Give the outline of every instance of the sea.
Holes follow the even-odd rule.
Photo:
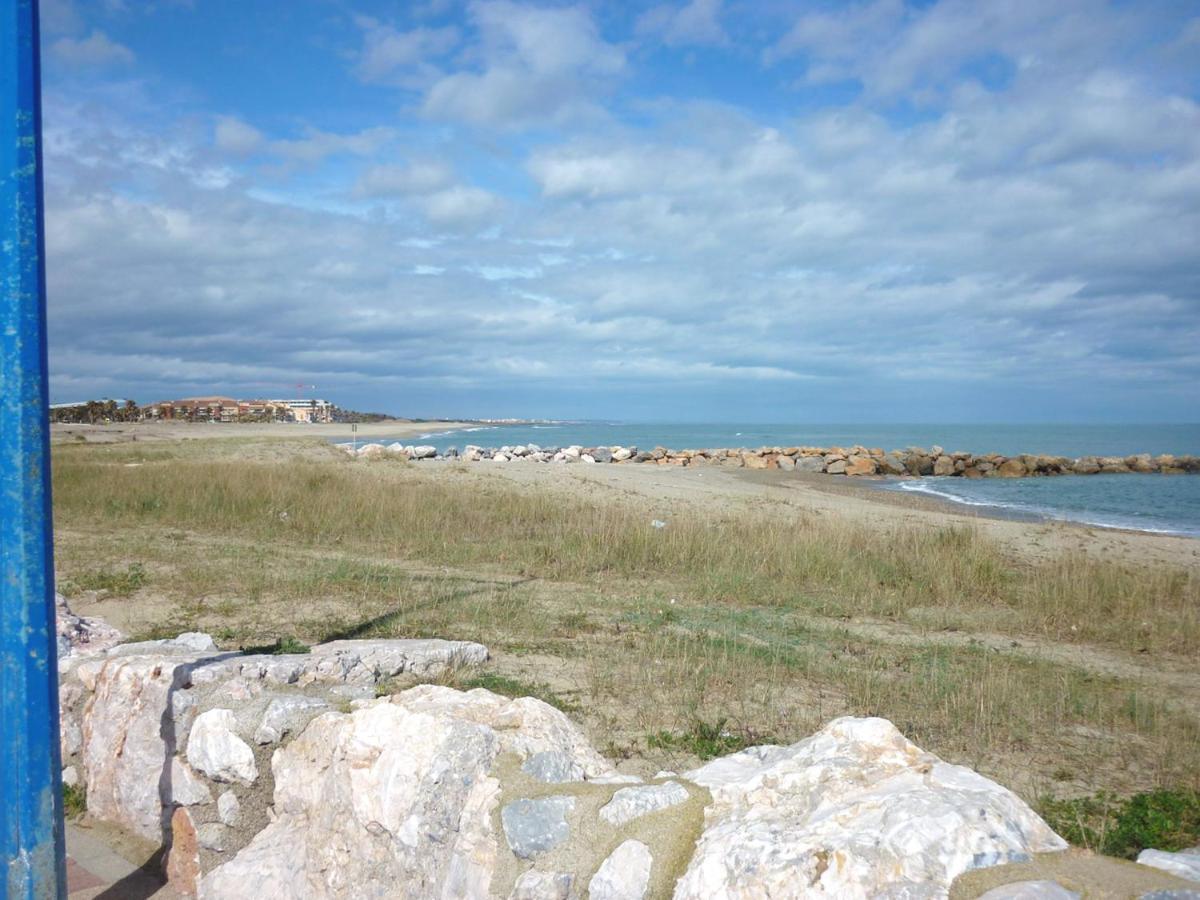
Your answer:
[[[542,447],[631,445],[645,450],[660,446],[677,449],[778,446],[861,446],[898,449],[939,445],[947,451],[968,451],[976,453],[1125,456],[1137,453],[1200,455],[1200,424],[1075,425],[823,424],[818,425],[721,423],[662,424],[585,421],[521,425],[482,425],[463,430],[437,431],[435,426],[418,440],[443,450],[472,444],[489,447],[534,443]],[[948,477],[863,481],[884,490],[919,492],[981,512],[1034,520],[1069,520],[1096,526],[1200,537],[1200,475],[1171,476],[1124,474],[1010,479],[967,479]],[[410,436],[403,443],[417,442]]]

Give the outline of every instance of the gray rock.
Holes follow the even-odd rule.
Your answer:
[[[412,457],[416,459],[424,459],[436,457],[437,453],[436,447],[428,445],[422,445],[413,447]]]
[[[979,896],[978,900],[1079,900],[1080,894],[1065,888],[1056,882],[1048,880],[1029,880],[1006,884],[992,889]]]
[[[582,780],[583,770],[567,754],[557,751],[543,751],[532,755],[522,764],[522,771],[541,782],[554,784]]]
[[[521,875],[517,880],[512,891],[509,895],[509,900],[568,900],[571,894],[571,888],[574,880],[572,875],[565,873],[530,870]]]
[[[574,809],[575,801],[574,797],[552,796],[536,799],[521,799],[508,804],[501,810],[501,820],[508,845],[517,856],[524,859],[529,859],[560,844],[570,836],[570,828],[565,817]]]
[[[177,757],[171,759],[168,782],[163,784],[161,788],[164,803],[187,806],[210,803],[213,799],[208,785]]]
[[[235,828],[241,819],[241,808],[239,800],[232,791],[226,791],[219,796],[217,803],[218,816],[222,824]]]
[[[677,782],[671,781],[657,785],[643,785],[617,790],[608,803],[599,810],[600,817],[611,824],[618,827],[638,817],[686,802],[689,795],[687,789]]]
[[[196,829],[198,841],[202,847],[217,852],[223,852],[229,847],[230,830],[227,826],[218,822],[202,824]]]
[[[280,741],[287,733],[295,733],[312,718],[330,707],[327,702],[319,698],[296,695],[290,695],[273,698],[265,709],[261,722],[254,733],[254,741],[261,745]]]
[[[1143,850],[1137,857],[1137,863],[1153,867],[1185,879],[1200,882],[1200,847],[1177,852],[1171,852],[1152,849]]]
[[[819,456],[810,456],[808,457],[798,457],[795,461],[795,470],[800,472],[821,473],[825,471],[825,460]]]
[[[600,463],[608,463],[612,461],[613,457],[612,452],[606,448],[598,448],[590,452],[595,462]]]

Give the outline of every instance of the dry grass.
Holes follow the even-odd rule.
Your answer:
[[[842,623],[848,619],[973,631],[1120,653],[1143,651],[1181,659],[1200,651],[1200,585],[1194,572],[1126,568],[1069,555],[1040,566],[1017,566],[972,528],[876,530],[827,517],[801,521],[770,511],[715,515],[693,510],[654,530],[649,510],[633,502],[589,502],[552,491],[506,487],[464,469],[356,463],[314,446],[264,462],[244,450],[190,446],[56,447],[54,465],[61,583],[136,592],[145,632],[204,628],[228,644],[256,645],[292,636],[306,642],[353,636],[442,636],[481,640],[497,651],[496,669],[482,677],[532,684],[572,709],[610,753],[677,768],[697,740],[737,743],[801,738],[837,714],[886,715],[922,745],[1035,793],[1200,784],[1200,729],[1193,709],[1175,701],[1166,684],[1112,677],[1020,652],[868,637]]]
[[[938,610],[937,628],[977,624],[981,614],[1006,632],[1143,651],[1200,654],[1200,580],[1194,572],[1133,569],[1068,555],[1042,566],[1015,566],[973,529],[962,527],[930,531],[912,528],[882,533],[865,526],[827,520],[786,521],[774,516],[678,517],[662,530],[651,528],[649,511],[629,505],[590,503],[553,494],[500,486],[470,477],[432,479],[413,468],[382,463],[366,468],[341,461],[287,464],[166,457],[162,449],[136,468],[124,464],[146,453],[127,447],[103,448],[59,447],[54,463],[57,516],[63,524],[168,528],[241,536],[267,549],[283,544],[459,566],[496,565],[511,573],[553,580],[578,580],[606,576],[665,583],[696,601],[779,606],[819,615],[901,618],[913,608]]]

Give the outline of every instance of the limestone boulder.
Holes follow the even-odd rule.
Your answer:
[[[159,842],[168,829],[168,819],[164,817],[164,797],[171,801],[174,790],[171,761],[183,735],[175,716],[180,707],[172,702],[174,695],[184,689],[194,657],[157,655],[112,657],[87,670],[93,690],[83,709],[80,752],[90,816],[115,824],[147,839]]]
[[[601,865],[589,883],[589,900],[643,900],[647,895],[653,861],[652,853],[647,845],[638,840],[626,840],[619,845]]]
[[[288,733],[296,733],[312,718],[329,708],[328,702],[321,698],[298,694],[275,697],[268,702],[253,737],[257,744],[268,744],[278,742]]]
[[[192,767],[218,782],[251,784],[258,778],[258,772],[253,750],[236,733],[237,722],[233,711],[229,709],[219,708],[209,710],[199,715],[192,724],[187,743],[187,760]]]
[[[810,738],[788,747],[758,747],[715,761],[689,774],[690,779],[710,790],[714,799],[695,853],[675,890],[675,900],[769,896],[775,898],[821,897],[944,896],[955,876],[970,869],[1027,859],[1032,853],[1064,849],[1067,845],[1028,806],[1008,790],[966,768],[948,764],[908,742],[890,722],[876,718],[845,718],[836,720]]]
[[[388,698],[357,702],[354,711],[319,714],[293,741],[272,755],[275,819],[233,858],[204,876],[201,895],[210,900],[250,896],[281,898],[435,897],[486,898],[499,852],[509,853],[513,840],[532,858],[572,836],[566,822],[571,798],[559,801],[564,809],[542,809],[537,798],[494,823],[501,787],[492,770],[500,753],[512,753],[524,762],[539,754],[557,754],[553,764],[540,760],[557,778],[567,774],[599,780],[613,771],[562,713],[533,698],[508,699],[480,689],[466,692],[425,684]],[[513,896],[538,896],[526,890]]]
[[[1200,846],[1179,852],[1171,852],[1154,849],[1147,849],[1142,851],[1136,859],[1139,864],[1150,866],[1191,881],[1200,882]]]

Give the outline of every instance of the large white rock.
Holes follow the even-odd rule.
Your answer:
[[[675,900],[760,897],[785,898],[816,897],[945,896],[954,877],[970,869],[1027,859],[1032,853],[1064,849],[1067,844],[1013,793],[967,768],[950,765],[906,740],[890,722],[877,718],[842,718],[793,746],[755,748],[710,763],[687,776],[710,790],[715,800],[706,812],[706,825],[688,869],[676,885]]]
[[[503,837],[494,832],[492,815],[499,801],[499,784],[489,773],[499,753],[514,753],[523,760],[544,751],[563,755],[570,769],[584,776],[611,774],[611,768],[561,712],[531,697],[511,700],[480,689],[466,692],[425,684],[389,698],[358,702],[351,713],[327,712],[317,717],[287,746],[273,754],[275,820],[232,860],[205,876],[203,896],[216,899],[249,896],[339,898],[383,896],[407,898],[486,898],[499,851],[508,852]]]
[[[492,729],[454,716],[417,712],[383,700],[364,705],[350,714],[327,713],[314,720],[293,742],[272,757],[277,818],[231,861],[205,876],[201,895],[210,900],[256,896],[279,898],[452,898],[485,897],[498,849],[489,814],[498,797],[498,783],[487,775],[501,745]]]
[[[1138,863],[1156,868],[1185,879],[1200,882],[1200,847],[1190,849],[1178,852],[1171,852],[1154,849],[1147,849],[1142,851],[1137,858]]]
[[[195,768],[217,781],[247,784],[253,783],[259,775],[252,748],[235,733],[236,721],[233,711],[229,709],[219,708],[209,710],[197,716],[191,727],[187,744],[187,760]]]
[[[635,840],[626,840],[603,862],[589,883],[589,900],[644,900],[649,884],[653,859],[650,849],[642,842]]]
[[[121,656],[86,663],[93,691],[82,712],[80,756],[85,775],[89,815],[119,825],[149,840],[162,840],[166,826],[163,816],[163,796],[171,791],[171,763],[180,731],[172,715],[172,696],[186,684],[189,665],[185,659],[159,656]]]
[[[594,749],[580,730],[563,713],[543,702],[529,697],[510,699],[482,689],[463,692],[436,685],[421,685],[391,697],[391,702],[415,712],[427,712],[439,715],[451,715],[484,725],[496,732],[502,744],[503,751],[514,753],[523,760],[540,753],[549,751],[563,755],[573,778],[590,780],[615,774],[611,764]]]

